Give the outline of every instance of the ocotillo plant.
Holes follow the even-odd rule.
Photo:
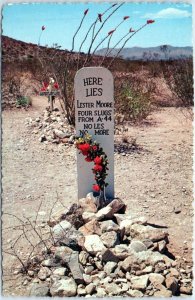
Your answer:
[[[100,35],[106,23],[108,23],[110,19],[125,3],[115,4],[109,5],[107,9],[101,13],[98,13],[96,18],[89,26],[86,31],[86,33],[80,43],[78,52],[75,52],[75,41],[79,39],[80,30],[85,26],[85,21],[90,12],[87,8],[82,15],[81,20],[72,38],[72,45],[71,49],[65,56],[63,52],[59,53],[59,49],[54,49],[43,56],[44,51],[40,51],[38,57],[40,61],[44,75],[44,79],[49,77],[53,77],[60,87],[60,91],[61,105],[65,112],[69,123],[74,125],[74,113],[73,82],[76,71],[81,67],[99,65],[110,68],[125,46],[130,39],[147,25],[153,23],[153,20],[149,20],[136,30],[130,28],[127,33],[121,34],[121,37],[114,46],[110,49],[111,40],[115,32],[119,30],[122,23],[127,21],[131,18],[128,16],[124,16],[122,20],[117,24],[115,28],[111,28],[102,40],[100,40]],[[99,57],[94,54],[106,39],[108,41],[106,51],[104,57]],[[118,46],[123,42],[122,46],[117,51],[113,58],[108,58],[113,50]],[[40,48],[40,39],[44,30],[46,29],[45,26],[42,26],[39,38],[39,50]],[[86,54],[81,53],[84,44],[87,44],[87,49]]]

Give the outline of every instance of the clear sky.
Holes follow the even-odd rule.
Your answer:
[[[64,3],[20,4],[4,5],[2,12],[2,34],[25,42],[38,43],[39,36],[41,31],[41,27],[44,25],[46,29],[42,33],[40,43],[42,45],[51,45],[56,43],[64,49],[71,49],[72,38],[83,16],[83,12],[89,7],[89,11],[85,18],[82,26],[78,34],[75,39],[75,51],[78,49],[90,25],[96,18],[98,13],[101,13],[112,4],[110,3],[87,3]],[[175,46],[192,46],[192,8],[190,4],[157,3],[125,3],[109,20],[105,25],[99,36],[98,43],[106,36],[108,32],[116,27],[120,23],[124,16],[130,16],[116,31],[112,36],[111,47],[126,33],[128,32],[129,28],[137,29],[149,19],[154,19],[155,23],[146,26],[143,30],[138,33],[127,43],[126,47],[138,46],[141,47],[151,47],[165,44]],[[85,52],[90,44],[88,39],[81,50]],[[107,40],[99,47],[107,47]],[[102,24],[98,22],[98,27]],[[109,13],[102,18],[104,19]]]

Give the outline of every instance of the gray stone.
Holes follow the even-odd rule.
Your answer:
[[[149,273],[149,280],[153,285],[154,287],[159,284],[163,284],[165,280],[164,276],[160,275],[162,274],[151,273],[150,275]]]
[[[148,266],[146,267],[142,270],[137,271],[136,274],[136,275],[140,276],[138,275],[144,275],[150,273],[152,273],[154,268],[152,267],[154,266]]]
[[[29,270],[27,274],[29,275],[27,276],[33,277],[34,275],[34,271]]]
[[[137,297],[138,298],[143,297],[144,294],[140,291],[135,289],[131,290],[133,289],[129,289],[127,292],[127,295],[131,297]]]
[[[99,222],[95,219],[92,220],[79,228],[79,230],[84,236],[89,235],[96,234],[101,235],[101,230]]]
[[[94,267],[92,266],[86,266],[84,272],[85,270],[85,274],[91,274],[91,273],[94,269]]]
[[[170,276],[173,276],[178,278],[180,275],[179,271],[178,270],[174,268],[170,268]]]
[[[140,241],[135,241],[133,240],[130,245],[129,247],[131,251],[132,250],[136,252],[146,251],[147,249],[147,247]]]
[[[58,268],[53,271],[53,275],[64,276],[67,270],[67,269],[63,267],[59,267],[61,268]]]
[[[79,285],[77,289],[77,295],[82,296],[86,295],[86,293],[85,286],[81,285]]]
[[[39,283],[33,283],[30,290],[30,294],[28,295],[32,296],[36,296],[40,297],[49,296],[49,287],[45,284],[41,283],[37,284]]]
[[[58,281],[54,282],[50,289],[50,292],[52,296],[68,297],[75,296],[77,292],[77,286],[73,278],[67,278],[69,277],[62,279]]]
[[[75,251],[72,254],[68,263],[68,265],[71,271],[73,277],[76,283],[79,284],[84,283],[83,275],[84,271],[82,266],[79,262],[79,253]]]
[[[119,230],[119,226],[111,220],[105,220],[107,221],[102,221],[100,224],[102,233],[107,232],[113,231],[117,231]]]
[[[190,285],[189,287],[181,286],[180,289],[180,293],[187,295],[192,295],[192,288]]]
[[[140,224],[132,224],[131,227],[130,231],[130,235],[132,238],[136,238],[140,240],[149,239],[153,242],[157,242],[161,240],[164,240],[168,235],[168,233],[160,229],[158,229],[148,225],[149,226],[145,226]]]
[[[92,221],[91,220],[96,218],[96,217],[95,213],[91,212],[87,212],[87,211],[83,213],[82,216],[83,219],[85,223]]]
[[[143,291],[147,288],[149,277],[148,275],[144,275],[140,276],[137,276],[131,277],[131,285],[133,289],[135,289]]]
[[[120,212],[125,213],[126,206],[124,202],[119,198],[117,198],[115,199],[108,204],[108,206],[112,208],[112,212],[111,210],[109,217],[111,217],[116,213],[120,211]],[[122,210],[124,211],[121,211]]]
[[[62,260],[64,263],[68,263],[70,260],[71,256],[73,252],[74,251],[70,248],[65,246],[59,246],[61,247],[56,247],[55,251],[54,255],[55,254],[56,259]]]
[[[55,242],[57,242],[61,245],[65,245],[70,247],[74,249],[78,246],[78,240],[83,236],[81,232],[77,231],[71,223],[65,220],[61,222],[53,227],[53,234]]]
[[[38,278],[42,280],[44,280],[51,275],[51,272],[49,268],[45,267],[41,267],[40,271],[38,273]]]
[[[81,206],[84,212],[89,212],[96,213],[97,211],[97,207],[92,198],[88,197],[84,198],[79,199],[79,201],[78,201],[80,206]]]
[[[111,283],[105,286],[105,288],[106,292],[110,295],[119,295],[121,293],[121,289],[118,285],[114,283]]]
[[[85,237],[84,248],[85,246],[86,251],[90,253],[91,254],[95,254],[104,250],[105,250],[105,247],[101,240],[99,236],[94,234],[95,235],[89,235]]]
[[[88,253],[85,251],[81,251],[79,254],[79,260],[82,265],[86,265],[87,263],[87,261],[89,257],[89,253]]]
[[[166,249],[166,241],[164,240],[160,241],[158,243],[158,250],[160,253],[164,253]]]
[[[130,286],[129,283],[122,283],[121,291],[124,292],[128,291]]]
[[[112,208],[109,206],[107,206],[99,210],[96,214],[96,216],[97,220],[101,220],[105,218],[109,218],[110,215],[112,211]]]
[[[116,270],[117,264],[116,262],[109,261],[109,263],[108,261],[104,267],[104,271],[105,271],[107,275],[110,275],[110,273],[114,272],[115,268]]]
[[[92,281],[91,276],[87,274],[83,274],[83,278],[86,284],[90,284]]]
[[[97,287],[96,289],[97,293],[96,296],[98,297],[102,297],[106,296],[106,292],[104,288],[100,287]]]
[[[50,258],[49,259],[42,261],[42,265],[48,267],[54,267],[58,265],[57,261],[56,263],[54,259]]]
[[[118,244],[119,244],[118,234],[114,231],[109,231],[111,232],[106,232],[102,234],[100,238],[101,238],[101,240],[103,243],[107,248],[111,248]]]
[[[69,222],[65,220],[63,221],[62,221],[58,224],[53,227],[53,229],[52,229],[55,241],[57,241],[61,239],[62,239],[62,236],[63,238],[65,234],[66,236],[70,230],[71,229],[73,229],[73,225]]]
[[[110,261],[114,262],[118,262],[120,259],[113,253],[113,249],[107,249],[105,248],[101,253],[102,257],[102,261],[106,262]]]
[[[114,250],[112,250],[115,255],[121,260],[125,259],[126,258],[130,255],[131,251],[128,246],[124,244],[119,244],[121,245],[117,245],[112,249]]]
[[[164,289],[162,289],[162,290],[154,292],[154,296],[157,297],[167,297],[167,298],[172,296],[172,295],[171,291]]]
[[[167,289],[171,290],[173,295],[176,295],[178,288],[178,282],[176,278],[174,277],[167,277],[165,283],[166,281],[166,285]]]
[[[89,284],[85,287],[86,293],[90,295],[94,293],[96,289],[96,286],[92,283]]]
[[[67,133],[57,129],[54,129],[54,134],[58,137],[64,139],[62,138],[70,137],[66,135],[68,134]]]
[[[121,222],[124,220],[132,220],[132,216],[124,214],[119,214],[115,213],[114,216],[116,219],[118,225],[120,226]]]

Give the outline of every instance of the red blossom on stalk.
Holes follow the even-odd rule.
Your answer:
[[[102,161],[102,158],[98,156],[96,156],[95,160],[94,158],[94,163],[98,165],[101,165]]]
[[[42,27],[42,31],[44,31],[46,27],[43,25]]]
[[[130,28],[129,32],[131,33],[136,31],[135,30],[131,28]]]
[[[101,191],[100,190],[100,189],[99,185],[95,184],[93,186],[93,190],[97,192]]]
[[[110,31],[109,30],[108,35],[114,34],[113,33],[115,30],[115,29]]]
[[[97,172],[101,172],[103,168],[101,165],[96,164],[93,168],[93,170]]]
[[[102,14],[98,14],[98,18],[101,23],[102,21]]]
[[[86,9],[84,12],[84,15],[88,15],[87,14],[89,10],[90,9]]]
[[[46,89],[47,88],[43,87],[42,86],[41,91],[46,91]]]
[[[147,20],[147,24],[151,24],[155,22],[156,21],[149,19],[151,20]]]
[[[131,17],[127,16],[125,16],[124,15],[123,20],[129,19]]]

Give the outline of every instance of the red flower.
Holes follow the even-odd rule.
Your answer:
[[[94,161],[89,157],[87,157],[86,156],[85,161],[90,162]]]
[[[59,87],[58,83],[55,82],[54,84],[54,88],[57,89],[59,89]]]
[[[82,151],[83,153],[83,155],[85,155],[84,152],[87,153],[90,149],[90,145],[87,143],[83,144],[80,144],[78,147],[78,149]]]
[[[97,192],[101,191],[100,190],[100,189],[99,185],[95,184],[93,186],[93,190]]]
[[[93,151],[97,151],[98,147],[95,145],[92,147]]]
[[[136,31],[135,30],[131,28],[130,28],[129,32],[131,33]]]
[[[94,171],[101,172],[103,168],[101,165],[96,164],[93,169]]]
[[[98,156],[96,156],[95,160],[94,158],[94,163],[98,165],[101,165],[102,161],[102,158]]]
[[[101,23],[102,21],[102,14],[98,14],[98,18]]]
[[[147,20],[147,24],[151,24],[155,22],[154,20]]]
[[[86,9],[84,12],[84,15],[88,15],[87,14],[89,10],[90,9]]]
[[[42,31],[44,31],[46,27],[44,26],[42,26]]]
[[[47,88],[48,87],[48,83],[44,82],[43,83],[44,88]]]
[[[43,87],[42,86],[41,91],[46,91],[46,89],[47,88]]]
[[[114,34],[113,33],[115,30],[115,29],[110,31],[109,30],[108,35]]]
[[[131,17],[128,16],[124,16],[123,20],[129,19]]]

